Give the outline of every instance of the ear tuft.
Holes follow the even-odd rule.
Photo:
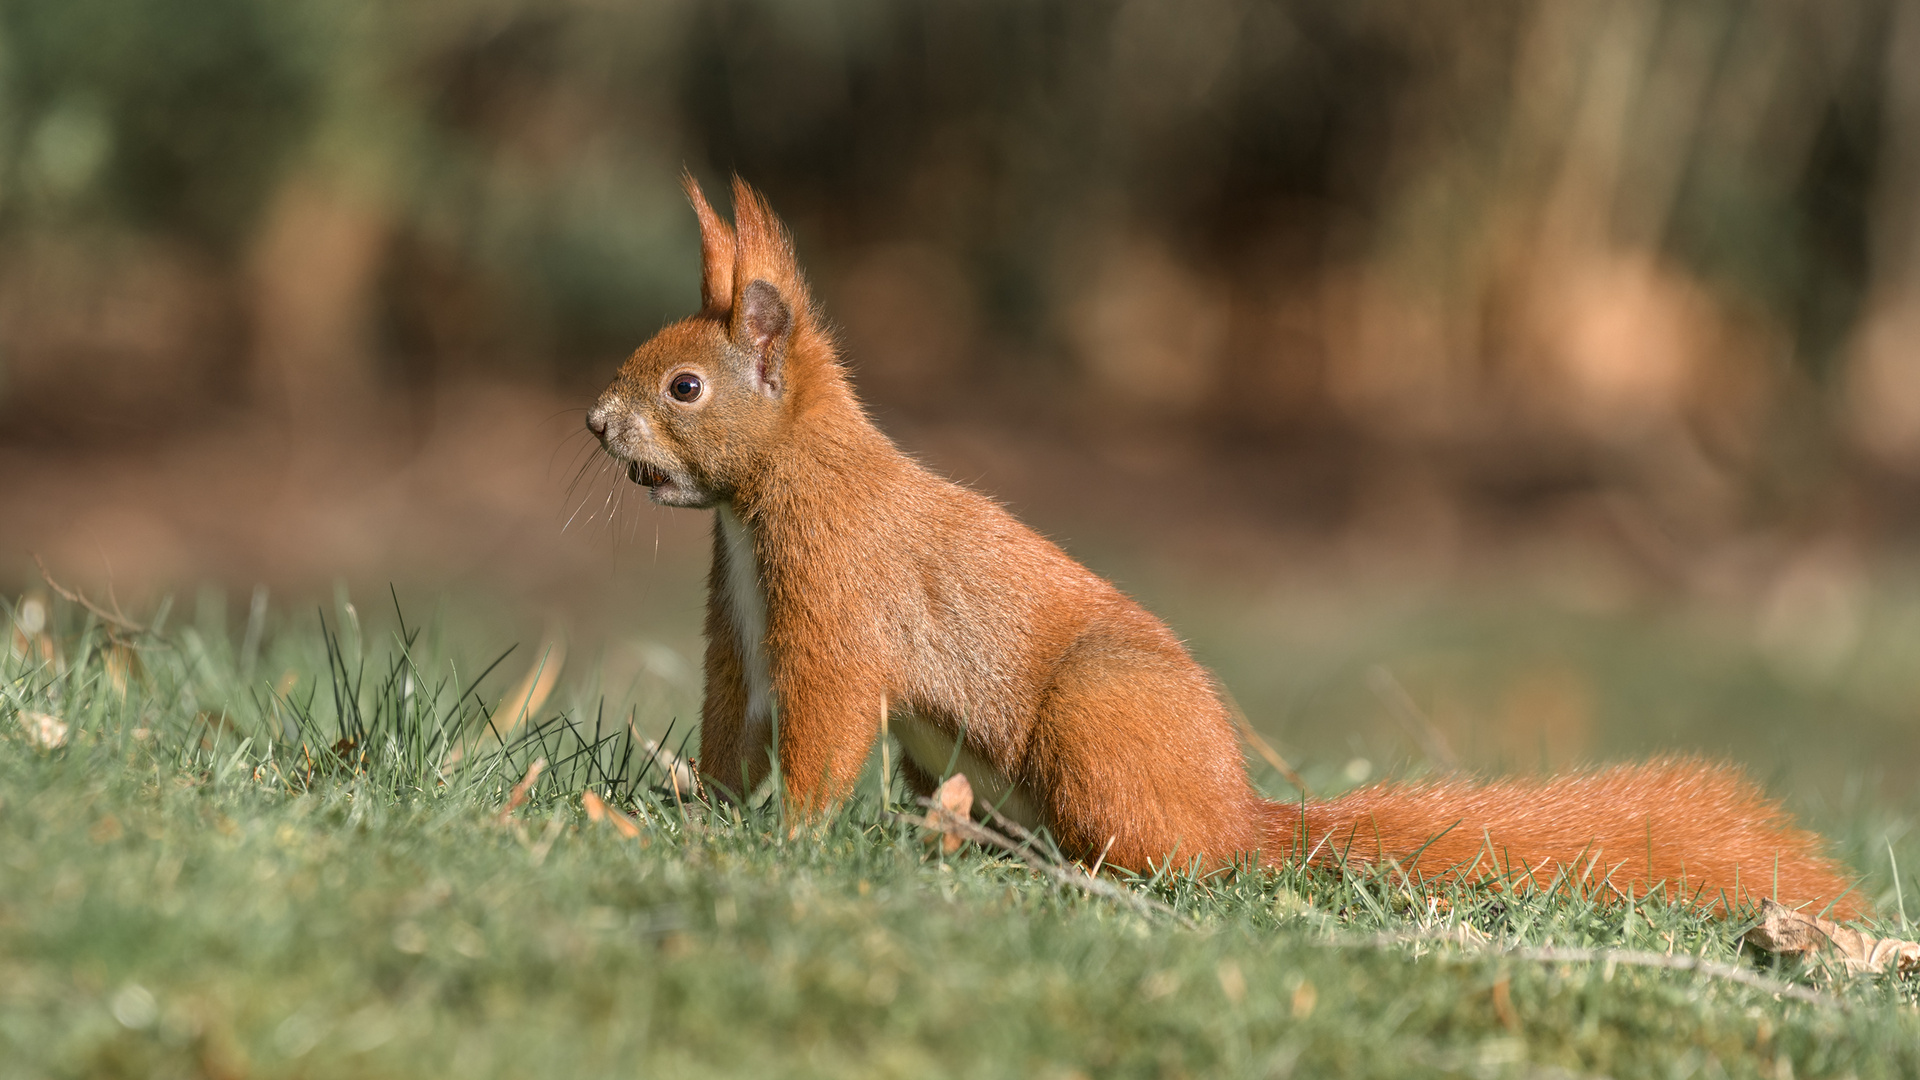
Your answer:
[[[804,278],[797,263],[787,229],[758,192],[737,176],[733,180],[733,213],[736,232],[734,282],[737,291],[756,279],[767,281],[791,304],[796,304],[795,317],[804,319],[807,294]]]
[[[723,316],[730,310],[733,300],[733,282],[737,243],[735,231],[715,213],[690,171],[682,169],[682,186],[696,214],[701,234],[702,258],[701,302],[703,314]]]
[[[788,231],[761,196],[736,175],[733,182],[735,244],[732,280],[735,290],[731,308],[731,333],[734,343],[752,358],[755,368],[748,375],[763,392],[778,399],[789,385],[804,381],[818,364],[832,365],[831,349],[814,329],[810,292],[796,261]]]
[[[763,279],[755,279],[743,289],[736,307],[735,333],[736,341],[756,359],[757,368],[753,375],[759,387],[771,396],[780,396],[783,383],[783,366],[793,325],[793,314],[775,286]]]

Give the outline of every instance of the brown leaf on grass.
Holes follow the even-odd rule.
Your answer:
[[[1311,982],[1303,980],[1299,984],[1292,995],[1290,1005],[1292,1016],[1296,1019],[1305,1019],[1314,1012],[1317,1002],[1317,990]]]
[[[1224,996],[1231,1005],[1238,1006],[1244,1002],[1247,991],[1244,975],[1235,961],[1229,959],[1221,961],[1217,966],[1216,974]]]
[[[56,659],[54,644],[51,638],[44,632],[28,635],[16,627],[13,632],[11,646],[13,654],[20,659],[36,660],[40,663],[51,665],[55,663]]]
[[[582,802],[590,821],[597,823],[604,822],[610,825],[625,838],[630,839],[637,838],[641,832],[640,826],[623,812],[606,804],[596,792],[589,788],[582,792]]]
[[[1837,957],[1843,971],[1854,974],[1892,970],[1901,976],[1920,970],[1920,944],[1893,938],[1879,938],[1790,908],[1769,899],[1762,901],[1762,921],[1745,935],[1746,942],[1765,952],[1822,958]]]
[[[955,774],[942,783],[936,790],[935,798],[941,809],[958,818],[964,819],[970,817],[973,800],[973,794],[968,778],[963,774]]]
[[[1492,1003],[1497,1020],[1510,1032],[1518,1032],[1519,1022],[1512,1003],[1509,975],[1502,973],[1494,983],[1492,989]]]
[[[138,673],[140,667],[137,655],[129,648],[122,644],[113,643],[104,651],[103,662],[106,675],[117,696],[123,700],[126,698],[129,680]]]
[[[497,820],[504,824],[518,808],[525,803],[538,779],[548,764],[545,756],[534,759],[522,780],[517,783],[511,791],[508,804],[498,813]]]
[[[565,661],[566,649],[564,640],[551,632],[544,642],[534,663],[526,674],[503,698],[490,723],[493,733],[504,743],[510,734],[521,726],[542,707],[556,685]]]
[[[957,851],[964,841],[964,826],[970,825],[973,794],[970,783],[965,775],[956,773],[940,784],[935,792],[922,825],[941,837],[942,850],[949,854]],[[926,838],[931,843],[933,835]]]
[[[66,744],[69,729],[67,723],[55,716],[35,711],[24,710],[19,713],[19,720],[26,733],[27,740],[36,747],[49,750],[58,748]]]

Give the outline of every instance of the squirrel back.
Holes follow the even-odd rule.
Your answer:
[[[755,789],[777,761],[790,810],[804,818],[846,797],[883,730],[900,739],[905,780],[924,795],[949,771],[965,772],[985,798],[1030,825],[1043,825],[1074,856],[1132,870],[1197,862],[1211,869],[1259,858],[1389,860],[1420,872],[1486,875],[1493,868],[1567,868],[1638,894],[1657,884],[1701,898],[1774,895],[1784,900],[1832,902],[1845,887],[1817,843],[1729,769],[1673,761],[1545,783],[1386,785],[1303,807],[1262,799],[1246,775],[1235,727],[1211,680],[1163,622],[982,495],[934,475],[896,448],[861,410],[781,224],[757,193],[735,179],[733,227],[720,220],[690,177],[684,182],[703,236],[702,309],[637,348],[587,416],[588,427],[659,504],[714,511],[699,768],[709,788],[737,798]]]

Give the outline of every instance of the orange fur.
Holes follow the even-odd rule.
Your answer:
[[[1262,799],[1248,781],[1232,722],[1210,679],[1162,622],[982,495],[933,475],[901,452],[863,414],[816,310],[784,228],[758,194],[736,179],[732,229],[721,220],[689,177],[686,185],[703,233],[702,310],[639,347],[588,415],[588,426],[660,503],[716,511],[707,616],[701,771],[713,788],[740,795],[760,784],[777,757],[791,809],[804,817],[845,798],[875,744],[883,710],[904,751],[903,774],[923,794],[951,764],[1015,816],[1048,827],[1067,852],[1132,870],[1193,861],[1211,869],[1262,857],[1389,861],[1412,873],[1485,875],[1520,870],[1522,884],[1546,885],[1556,871],[1637,895],[1655,886],[1703,903],[1775,894],[1788,901],[1833,902],[1846,887],[1818,844],[1732,769],[1675,760],[1549,781],[1378,786],[1303,808]]]
[[[1640,897],[1651,890],[1720,909],[1768,897],[1832,908],[1836,919],[1860,913],[1835,865],[1821,855],[1820,838],[1794,826],[1786,812],[1733,767],[1676,757],[1544,781],[1506,780],[1480,784],[1457,781],[1376,785],[1303,808],[1297,805],[1269,804],[1268,834],[1292,837],[1277,849],[1295,857],[1304,851],[1317,861],[1370,865],[1390,861],[1409,874],[1432,877],[1502,878],[1522,888],[1552,886],[1557,876],[1579,890]]]

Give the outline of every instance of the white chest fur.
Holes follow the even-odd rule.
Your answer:
[[[751,524],[744,522],[724,503],[716,511],[725,548],[726,565],[725,588],[729,614],[736,634],[747,695],[746,726],[749,746],[760,744],[769,732],[772,708],[772,689],[766,642],[767,617],[765,596],[755,550],[755,539]]]

